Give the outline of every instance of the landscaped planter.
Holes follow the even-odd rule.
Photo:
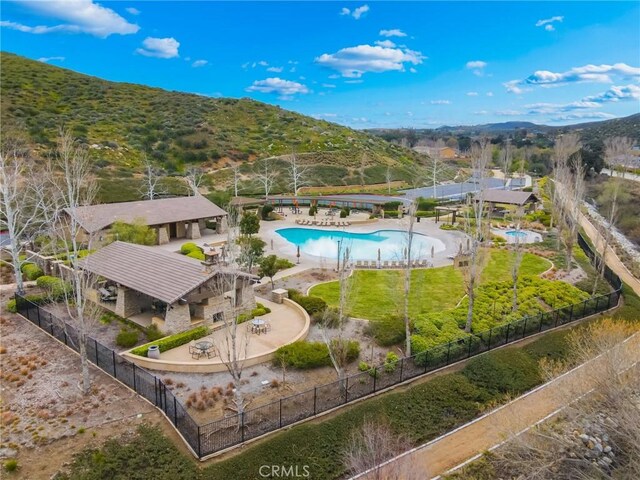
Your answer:
[[[147,352],[147,356],[148,358],[159,359],[160,357],[160,353],[159,346],[157,345],[150,345]]]

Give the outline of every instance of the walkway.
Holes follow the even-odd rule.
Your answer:
[[[488,450],[543,419],[555,413],[571,401],[586,393],[594,387],[595,381],[591,372],[608,359],[601,357],[597,357],[499,408],[424,445],[403,454],[382,467],[382,479],[385,475],[385,468],[394,469],[396,461],[406,462],[417,468],[427,478],[436,477],[477,456],[481,452]],[[628,359],[627,363],[619,364],[620,372],[640,361],[640,334],[636,334],[617,346],[626,354],[615,357]],[[364,475],[356,478],[370,478]]]
[[[606,168],[601,170],[601,173],[611,176],[622,177],[625,179],[640,182],[640,175],[628,172],[625,172],[624,175],[621,173],[616,171],[612,171]]]
[[[606,259],[607,264],[625,283],[631,287],[636,294],[640,296],[640,280],[634,277],[619,258],[613,249],[609,246],[607,250]],[[599,253],[602,254],[604,245],[604,239],[587,217],[581,214],[580,224],[589,238],[590,238]]]

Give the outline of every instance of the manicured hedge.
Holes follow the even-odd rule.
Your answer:
[[[186,256],[192,258],[202,261],[206,260],[205,259],[205,256],[203,252],[199,249],[189,252]]]
[[[68,283],[57,277],[43,275],[38,278],[36,282],[37,286],[48,292],[52,297],[57,298],[69,293],[72,291],[72,286]]]
[[[310,342],[301,340],[291,344],[281,347],[275,352],[274,365],[280,365],[283,360],[288,366],[300,369],[309,369],[332,365],[327,345],[322,342]],[[347,341],[347,361],[352,361],[358,358],[359,354],[359,343],[356,341]]]
[[[327,307],[327,303],[321,298],[313,296],[309,296],[301,294],[300,292],[294,289],[288,289],[288,295],[289,299],[299,304],[311,315],[319,312],[323,312]]]
[[[180,251],[183,255],[187,255],[193,251],[197,250],[201,250],[200,249],[195,243],[191,242],[186,242],[188,243],[185,243],[181,246]]]
[[[380,346],[390,346],[399,344],[405,340],[405,330],[404,321],[401,317],[393,315],[379,321],[369,321],[366,330],[366,334],[373,337]]]
[[[138,330],[124,328],[116,335],[116,344],[121,347],[127,348],[131,348],[137,343],[138,339]]]
[[[190,330],[173,335],[165,337],[159,340],[143,345],[131,350],[131,353],[140,356],[146,357],[149,346],[156,345],[159,347],[160,352],[163,352],[185,344],[189,342],[203,337],[209,334],[209,328],[206,326],[201,326]]]

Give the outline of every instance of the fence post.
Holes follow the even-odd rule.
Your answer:
[[[508,323],[507,326],[507,330],[506,335],[505,344],[509,343],[509,337],[510,327],[511,323]]]
[[[373,391],[375,394],[376,388],[377,372],[376,370],[376,374],[373,375]]]
[[[174,413],[174,424],[177,428],[177,401],[175,395],[173,395]]]
[[[198,444],[198,457],[201,458],[202,458],[201,445],[201,436],[200,425],[197,425]]]
[[[244,432],[244,409],[240,415],[240,419],[241,437],[241,442],[244,442],[245,433]]]
[[[136,365],[137,364],[133,363],[133,388],[136,393],[137,393],[136,378]]]
[[[40,309],[38,306],[37,310],[37,314],[38,326],[40,326]]]
[[[280,398],[279,401],[279,427],[282,428],[282,398]]]
[[[347,375],[345,383],[345,405],[348,401],[348,381],[349,377]]]
[[[316,415],[317,409],[317,386],[314,386],[314,416]]]
[[[473,337],[471,336],[467,337],[469,338],[468,357],[469,358],[471,357],[471,353]]]
[[[607,310],[611,308],[611,299],[612,293],[611,293],[609,294],[608,295],[607,306]]]
[[[404,356],[402,359],[401,357],[400,372],[400,382],[402,382],[403,372]]]
[[[523,333],[522,338],[525,338],[526,334],[526,328],[528,317],[529,316],[525,316],[524,319]]]
[[[96,360],[96,366],[100,367],[99,366],[98,351],[98,346],[97,341],[98,340],[94,339],[94,348]]]
[[[116,364],[116,357],[115,352],[116,351],[112,350],[113,372],[113,375],[116,379],[117,377]]]
[[[428,361],[428,349],[424,351],[425,355],[425,364],[424,373],[428,372],[427,371]]]
[[[155,401],[155,405],[158,406],[158,381],[157,377],[154,376],[154,391]]]
[[[574,306],[572,303],[570,311],[570,318],[569,322],[570,324],[573,320],[573,310]]]

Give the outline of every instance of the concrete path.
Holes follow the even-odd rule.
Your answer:
[[[634,174],[629,172],[625,172],[623,176],[622,173],[616,171],[612,171],[608,169],[603,169],[602,168],[601,173],[611,176],[619,177],[623,177],[625,179],[640,182],[640,175]]]
[[[640,280],[634,277],[617,255],[613,249],[609,246],[607,250],[606,261],[607,265],[628,285],[632,288],[635,293],[640,296]],[[598,252],[602,254],[604,247],[604,238],[586,216],[581,214],[580,223],[585,232],[595,246]]]
[[[603,357],[597,357],[518,398],[507,404],[422,446],[416,448],[388,462],[382,468],[382,476],[372,474],[355,477],[360,479],[393,477],[392,473],[402,464],[418,470],[423,478],[435,478],[447,472],[479,454],[494,447],[541,420],[557,412],[573,400],[590,391],[595,385],[593,370],[603,365],[608,360]],[[640,361],[640,334],[636,334],[617,346],[625,355],[620,354],[615,358],[624,358],[628,361],[618,363],[620,373]]]

